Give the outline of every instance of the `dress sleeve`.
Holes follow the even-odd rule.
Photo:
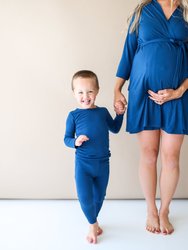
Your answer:
[[[129,79],[132,66],[133,59],[137,49],[137,43],[138,45],[137,38],[137,32],[135,31],[131,33],[130,32],[130,27],[132,23],[133,19],[132,19],[129,26],[128,32],[126,37],[124,46],[122,55],[117,71],[116,76],[124,79],[127,80]]]
[[[107,116],[107,122],[109,130],[113,133],[118,133],[120,131],[122,124],[124,115],[123,114],[121,115],[117,115],[116,113],[116,117],[113,119],[108,110],[106,108]]]
[[[73,115],[70,112],[69,114],[66,121],[66,128],[65,132],[64,141],[65,145],[72,148],[76,148],[75,145],[75,123]]]
[[[186,54],[185,58],[186,56],[185,69],[185,76],[186,80],[188,77],[188,41],[186,44]]]

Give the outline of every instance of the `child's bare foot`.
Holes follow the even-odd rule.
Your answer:
[[[96,223],[92,224],[90,226],[89,232],[87,236],[87,241],[90,243],[96,244],[97,243],[98,229],[98,224]]]
[[[103,232],[102,227],[101,229],[98,225],[97,234],[97,236],[101,235]]]
[[[157,213],[152,213],[148,214],[146,225],[146,230],[153,233],[160,233],[159,217]]]
[[[172,234],[174,231],[173,225],[171,224],[168,217],[168,213],[164,213],[166,214],[160,214],[159,219],[160,217],[160,227],[161,233],[165,235]]]

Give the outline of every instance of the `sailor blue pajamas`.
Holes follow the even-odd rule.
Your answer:
[[[101,208],[103,203],[104,198],[106,194],[106,190],[108,182],[109,176],[109,158],[103,159],[85,159],[77,157],[76,156],[75,173],[76,187],[79,200],[83,211],[90,224],[96,223],[96,219]]]
[[[113,119],[106,108],[97,107],[92,109],[77,109],[69,113],[66,123],[66,130],[64,140],[65,144],[69,147],[76,148],[75,163],[75,177],[77,193],[81,207],[89,223],[93,224],[97,221],[97,217],[102,206],[106,194],[106,190],[109,178],[109,159],[110,155],[109,144],[109,132],[118,133],[121,127],[123,119],[123,115],[116,115],[115,119]],[[79,147],[75,147],[75,140],[80,135],[85,135],[90,139],[85,142]]]

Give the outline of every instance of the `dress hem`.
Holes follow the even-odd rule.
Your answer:
[[[170,131],[166,129],[162,128],[142,128],[144,129],[140,129],[131,131],[126,129],[126,133],[127,132],[131,134],[135,134],[143,131],[151,131],[158,130],[162,130],[169,134],[184,135],[188,135],[188,131],[181,131],[183,132],[175,131]]]

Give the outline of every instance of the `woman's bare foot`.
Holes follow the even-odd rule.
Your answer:
[[[147,219],[146,226],[146,230],[153,233],[160,233],[160,230],[159,217],[157,213],[149,213]]]
[[[165,235],[172,234],[174,231],[173,225],[171,224],[168,217],[168,213],[160,213],[159,217],[160,221],[160,227],[161,233]]]
[[[86,239],[88,239],[86,240],[90,243],[96,244],[97,243],[98,229],[98,223],[93,223],[95,224],[91,224],[89,230],[89,232]]]

